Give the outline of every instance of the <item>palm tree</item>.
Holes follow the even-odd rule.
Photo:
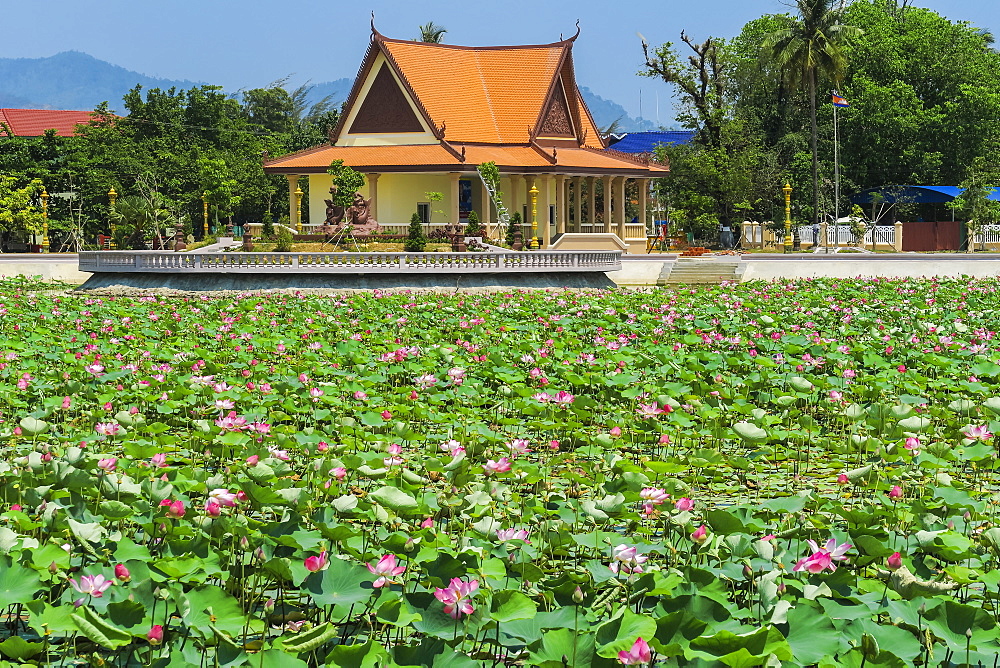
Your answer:
[[[442,42],[443,35],[448,31],[445,28],[436,24],[433,21],[419,27],[420,35],[416,41],[438,44]]]
[[[840,24],[843,0],[794,0],[799,16],[788,28],[776,31],[765,38],[763,45],[763,55],[772,60],[781,70],[786,83],[793,89],[803,87],[808,90],[810,105],[814,222],[819,223],[819,191],[817,141],[816,95],[818,75],[824,75],[836,84],[841,82],[848,63],[844,47],[854,38],[862,33],[861,28]]]

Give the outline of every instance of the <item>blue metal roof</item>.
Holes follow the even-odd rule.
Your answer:
[[[893,185],[867,189],[852,196],[851,201],[855,204],[870,204],[875,200],[889,204],[902,203],[906,204],[915,203],[944,203],[951,202],[962,193],[963,189],[957,186],[929,186]],[[994,188],[989,196],[991,200],[1000,201],[1000,188]]]
[[[653,131],[651,132],[641,132],[627,133],[619,140],[608,147],[617,151],[636,154],[647,153],[653,153],[656,147],[661,144],[686,144],[691,142],[695,135],[695,131]]]

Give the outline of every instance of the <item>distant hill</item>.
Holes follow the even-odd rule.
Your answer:
[[[0,107],[54,109],[91,110],[104,101],[108,101],[111,109],[122,113],[122,97],[138,83],[147,88],[171,88],[187,89],[202,84],[187,80],[172,80],[144,75],[76,51],[69,51],[43,58],[0,58]],[[622,106],[611,100],[604,99],[585,87],[581,87],[581,93],[599,129],[605,129],[619,119],[618,131],[645,131],[658,129],[650,120],[630,117]],[[345,102],[350,92],[354,79],[343,78],[312,85],[309,97],[310,105],[331,94],[335,107]]]
[[[604,131],[618,119],[617,131],[622,132],[651,131],[659,129],[653,122],[642,118],[632,118],[622,106],[615,102],[601,97],[594,93],[588,88],[580,85],[580,90],[585,102],[593,117],[598,129]]]
[[[191,81],[162,79],[137,73],[76,51],[68,51],[44,58],[0,58],[0,106],[28,108],[90,110],[103,101],[108,101],[111,108],[120,112],[123,95],[137,84],[149,87],[167,88],[174,87],[186,89],[200,84]]]

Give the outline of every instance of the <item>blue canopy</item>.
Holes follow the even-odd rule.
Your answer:
[[[889,204],[902,203],[906,204],[921,203],[944,203],[951,202],[962,193],[963,189],[957,186],[930,186],[895,185],[867,189],[852,196],[851,201],[855,204],[869,204],[875,201]],[[988,198],[1000,201],[1000,188],[994,188]]]
[[[610,144],[608,148],[618,151],[635,154],[652,153],[659,144],[686,144],[691,142],[695,135],[695,131],[653,131],[651,132],[638,132],[628,133],[614,143]]]

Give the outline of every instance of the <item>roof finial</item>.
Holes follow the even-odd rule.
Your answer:
[[[381,37],[381,33],[376,29],[374,21],[375,19],[375,14],[373,9],[371,15],[371,28],[373,36]]]
[[[574,42],[580,34],[580,21],[579,18],[576,22],[576,33],[567,41]]]

